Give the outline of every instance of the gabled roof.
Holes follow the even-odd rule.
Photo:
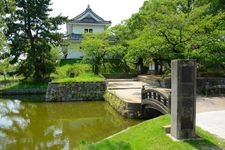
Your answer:
[[[76,23],[90,23],[105,24],[111,24],[111,21],[106,21],[95,13],[93,12],[89,5],[88,6],[85,11],[80,14],[77,16],[73,18],[73,22]]]

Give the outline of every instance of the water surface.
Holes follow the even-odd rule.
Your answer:
[[[18,99],[4,99],[0,98],[0,149],[63,149],[67,150],[75,147],[82,141],[95,142],[140,122],[141,121],[126,119],[121,116],[105,102],[101,101],[95,102],[80,102],[58,103],[48,103],[37,101],[30,102],[26,100],[22,101]]]

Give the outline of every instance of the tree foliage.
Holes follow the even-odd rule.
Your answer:
[[[4,9],[4,5],[3,1],[0,1],[0,15],[1,13],[0,18],[0,62],[2,58],[3,60],[3,55],[2,57],[3,53],[3,49],[5,44],[5,37],[3,31],[4,26],[3,17],[4,11],[3,7]]]
[[[51,51],[52,46],[59,45],[62,39],[62,35],[56,31],[59,30],[58,26],[64,23],[68,19],[60,15],[55,17],[49,17],[49,12],[53,10],[49,8],[51,4],[50,0],[15,0],[14,4],[15,8],[15,11],[11,11],[8,9],[5,19],[7,27],[5,31],[6,36],[9,44],[10,50],[7,55],[12,58],[10,62],[14,64],[18,62],[19,66],[17,72],[17,73],[23,75],[25,79],[30,78],[39,81],[47,79],[52,71],[54,70],[54,66],[56,62],[53,58]],[[11,6],[8,0],[5,0],[5,7]]]
[[[116,32],[116,36],[123,37],[121,38],[127,45],[128,51],[126,57],[128,61],[133,61],[140,57],[144,58],[146,60],[151,60],[157,64],[168,63],[169,66],[171,59],[177,59],[192,58],[196,59],[202,68],[215,67],[215,66],[223,68],[225,67],[225,41],[224,37],[225,33],[225,16],[224,7],[220,5],[223,0],[210,1],[204,0],[195,1],[179,0],[148,0],[150,1],[145,1],[143,7],[141,7],[139,12],[135,14],[121,25],[119,29],[123,28],[125,32],[120,33],[121,29]],[[122,35],[127,31],[128,35]]]
[[[83,53],[84,51],[84,56],[83,60],[87,61],[92,64],[93,72],[96,74],[100,73],[98,72],[105,73],[111,73],[126,72],[126,73],[130,71],[126,61],[124,58],[127,52],[126,42],[123,39],[122,41],[118,35],[116,37],[113,29],[100,33],[89,33],[85,34],[84,39],[83,38],[81,45]],[[117,31],[119,30],[114,30]]]
[[[109,42],[107,38],[108,37],[106,32],[102,32],[104,33],[88,33],[84,35],[84,39],[83,39],[81,44],[82,50],[84,53],[84,60],[88,60],[92,65],[93,71],[96,75],[97,74],[99,73],[99,68],[100,66],[103,62],[105,56],[107,52],[109,46]]]

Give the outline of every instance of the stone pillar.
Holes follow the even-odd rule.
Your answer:
[[[176,139],[182,139],[195,137],[195,131],[196,109],[196,64],[195,60],[188,60],[184,59],[186,60],[173,60],[171,65],[172,65],[172,77],[171,79],[172,83],[172,87],[171,108],[171,136],[175,138]]]

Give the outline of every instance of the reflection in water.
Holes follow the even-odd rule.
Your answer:
[[[66,149],[74,148],[82,140],[94,142],[111,135],[130,126],[138,123],[140,121],[125,119],[112,109],[107,103],[103,102],[93,102],[59,103],[49,103],[41,102],[43,103],[22,102],[19,100],[12,100],[0,99],[0,149],[20,149]]]

